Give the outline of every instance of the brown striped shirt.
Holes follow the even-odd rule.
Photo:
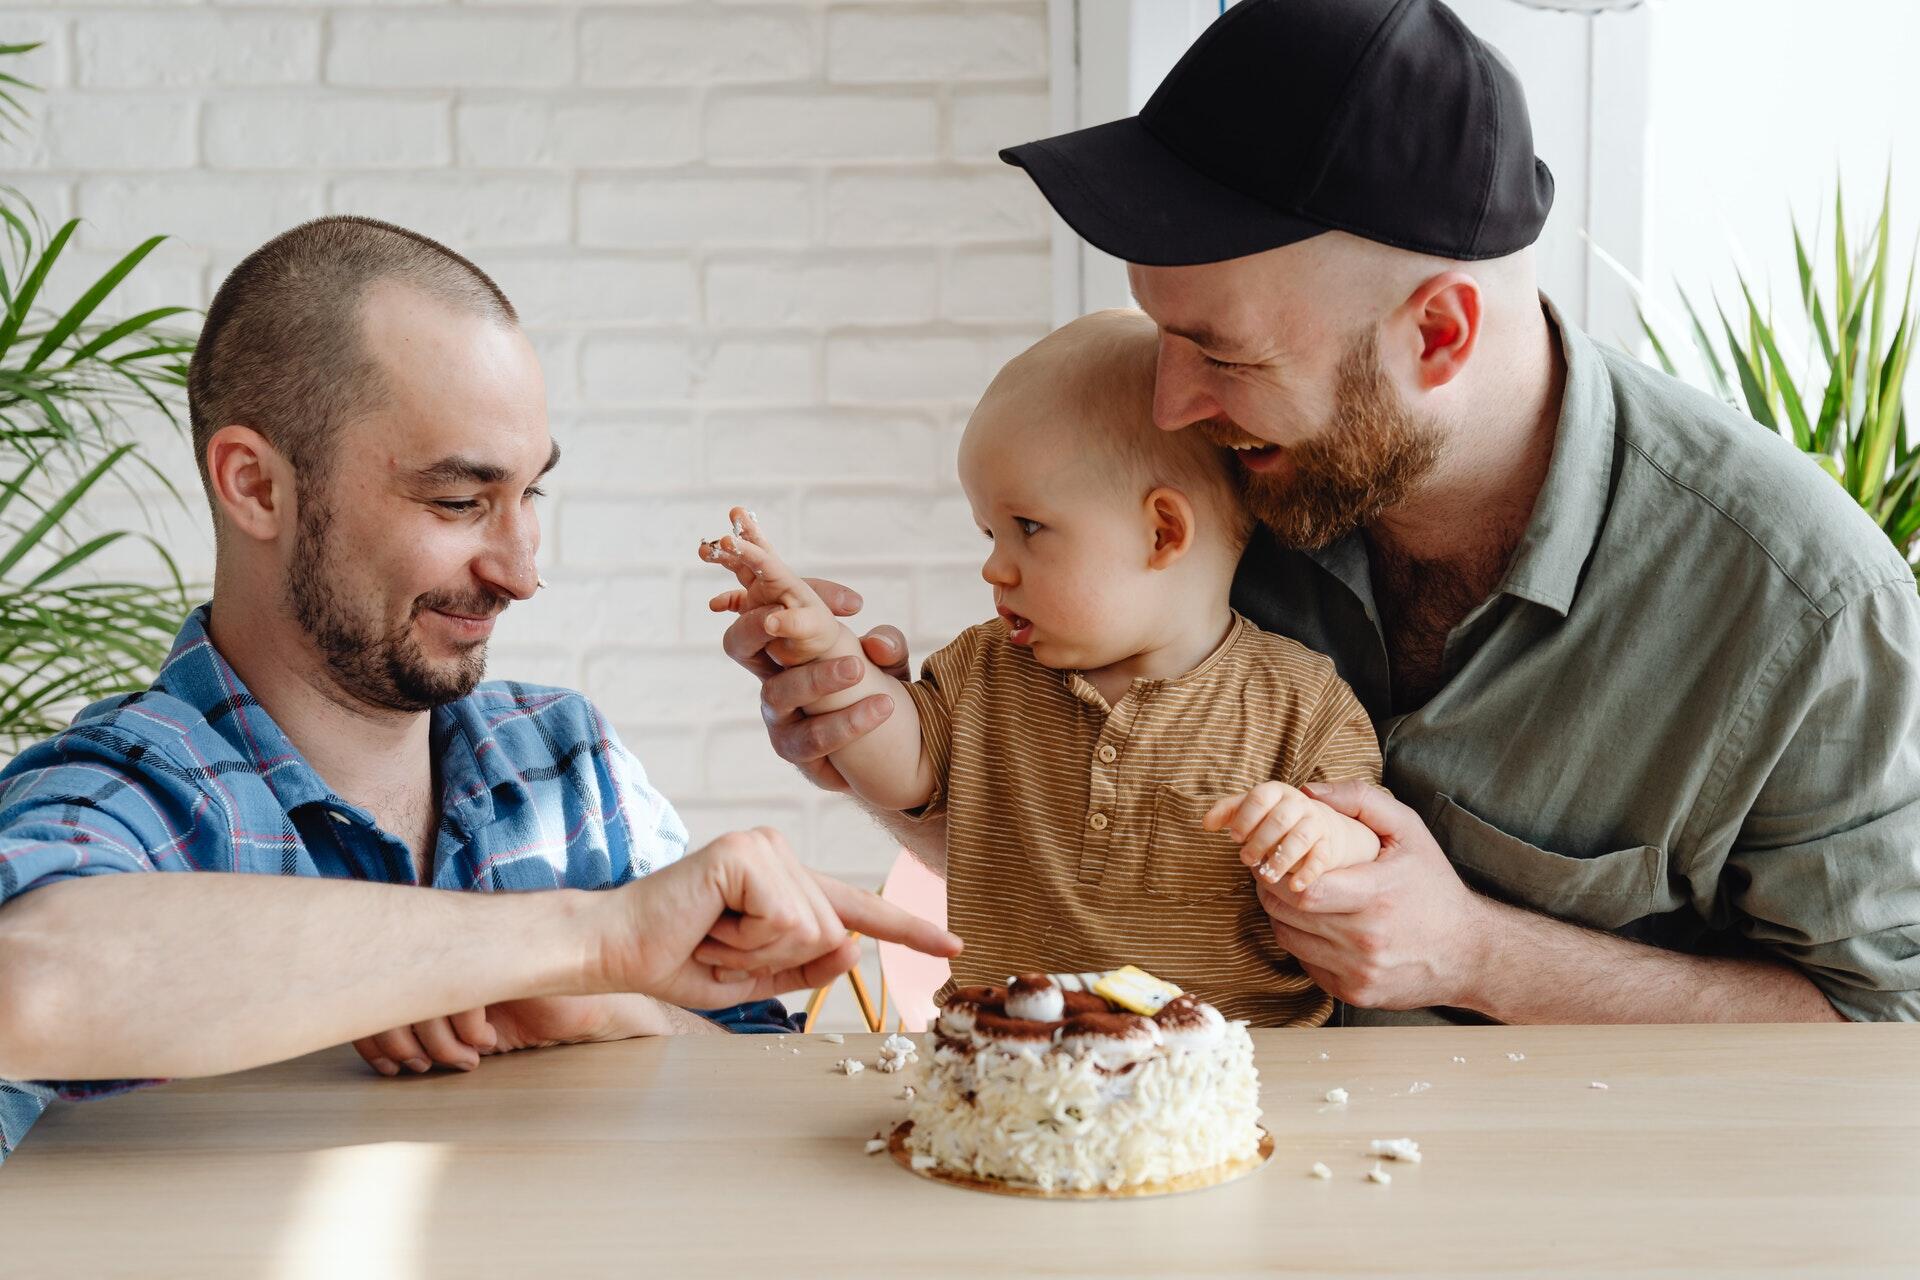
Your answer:
[[[939,784],[923,815],[947,813],[948,919],[967,947],[954,966],[955,983],[999,983],[1020,972],[1080,972],[1136,964],[1256,1026],[1321,1025],[1333,1006],[1274,938],[1233,839],[1199,828],[1213,800],[1272,778],[1289,783],[1380,776],[1381,757],[1368,715],[1327,658],[1289,639],[1259,630],[1236,612],[1227,638],[1201,665],[1178,679],[1137,680],[1114,707],[1079,673],[1045,668],[996,619],[972,628],[928,659],[911,690]]]

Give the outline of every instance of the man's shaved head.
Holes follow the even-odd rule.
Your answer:
[[[468,259],[427,237],[375,219],[345,215],[315,219],[285,232],[254,251],[229,274],[213,300],[190,365],[188,391],[193,441],[204,484],[207,480],[207,443],[214,432],[234,423],[254,428],[293,465],[304,493],[322,486],[331,461],[331,446],[340,426],[380,404],[384,391],[378,355],[363,343],[362,306],[375,283],[390,282],[416,290],[454,308],[512,326],[518,319],[513,307],[492,280]]]

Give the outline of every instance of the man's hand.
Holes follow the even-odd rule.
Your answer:
[[[1417,814],[1383,788],[1359,781],[1307,785],[1310,796],[1368,826],[1381,840],[1378,860],[1330,872],[1298,893],[1282,885],[1260,884],[1257,889],[1278,942],[1296,956],[1310,977],[1338,999],[1363,1008],[1404,1009],[1463,1003],[1481,968],[1493,904],[1467,889]]]
[[[603,923],[598,957],[590,960],[589,989],[643,992],[678,1005],[713,1009],[820,985],[855,966],[860,951],[849,930],[944,958],[959,954],[962,944],[954,935],[875,896],[800,865],[777,830],[760,828],[722,836],[694,854],[604,895],[609,913]]]
[[[1221,798],[1203,818],[1203,829],[1211,832],[1226,829],[1241,846],[1241,860],[1263,881],[1275,885],[1285,878],[1291,891],[1299,893],[1332,869],[1372,861],[1381,849],[1379,839],[1363,824],[1277,780],[1260,783],[1246,792]]]
[[[762,713],[775,754],[798,767],[814,785],[830,791],[848,791],[850,786],[827,757],[886,722],[893,712],[893,700],[879,693],[845,708],[810,717],[801,710],[827,695],[851,689],[865,677],[859,658],[845,657],[785,669],[768,654],[768,647],[776,638],[763,623],[774,607],[746,608],[728,628],[722,640],[726,654],[762,680]],[[874,666],[903,681],[911,678],[907,644],[897,628],[882,625],[859,637],[864,653]],[[820,579],[803,579],[838,618],[857,615],[863,603],[859,595],[840,584]]]
[[[671,1033],[704,1022],[697,1016],[638,995],[545,996],[505,1002],[399,1028],[354,1042],[355,1049],[377,1072],[392,1077],[404,1071],[426,1072],[436,1065],[466,1071],[474,1069],[483,1056],[528,1049]]]

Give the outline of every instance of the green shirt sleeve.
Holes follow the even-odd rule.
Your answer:
[[[1720,882],[1715,912],[1755,941],[1800,966],[1843,1016],[1856,1020],[1920,1020],[1920,601],[1911,578],[1901,578],[1859,595],[1823,621],[1803,644],[1786,643],[1756,690],[1754,718],[1742,744],[1729,742],[1757,786],[1726,786],[1719,808],[1739,824]],[[1731,816],[1750,792],[1743,816]]]

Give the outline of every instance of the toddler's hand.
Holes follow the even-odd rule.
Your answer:
[[[774,637],[765,652],[783,667],[794,667],[828,655],[840,638],[843,627],[819,595],[772,551],[753,514],[735,506],[728,515],[737,534],[700,544],[700,558],[734,571],[741,587],[719,594],[708,603],[711,611],[742,613],[756,609],[767,609],[762,624],[766,633]]]
[[[1206,813],[1202,824],[1205,831],[1227,830],[1241,845],[1241,860],[1266,882],[1275,883],[1290,875],[1289,889],[1299,893],[1331,869],[1374,860],[1379,851],[1379,839],[1362,824],[1284,783],[1268,780],[1246,792],[1222,798]]]

